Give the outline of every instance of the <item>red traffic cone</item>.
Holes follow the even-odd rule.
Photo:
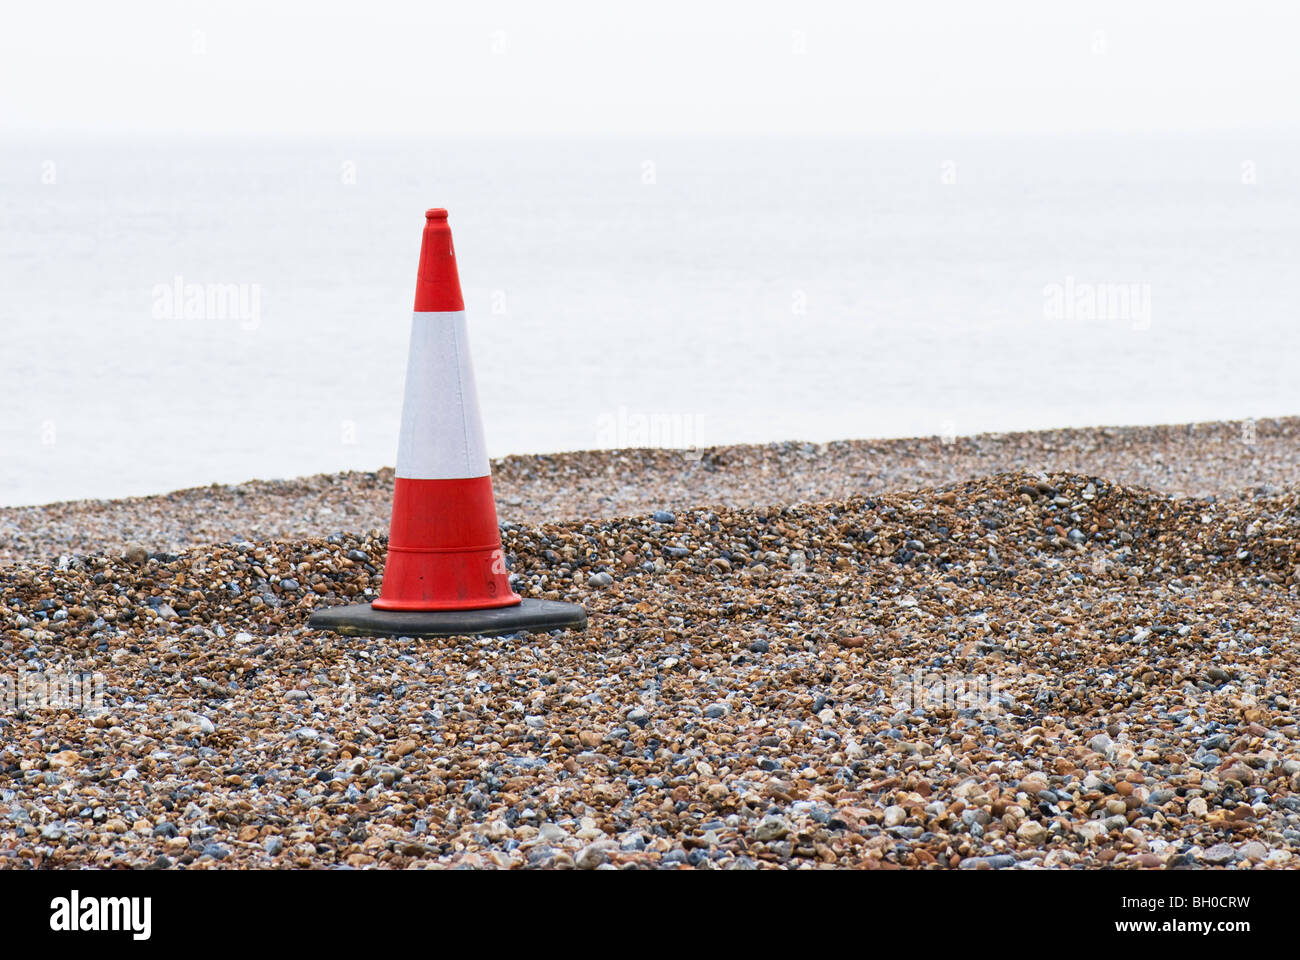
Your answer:
[[[464,306],[446,210],[427,211],[418,274],[398,454],[388,556],[380,598],[372,605],[378,610],[456,610],[519,605],[520,599],[510,587],[501,548],[496,511],[468,342]]]
[[[466,318],[446,209],[427,211],[419,265],[400,433],[388,555],[380,597],[371,604],[321,610],[312,615],[310,625],[352,634],[433,635],[500,633],[585,626],[585,612],[576,605],[520,598],[511,588],[502,548],[467,333]]]

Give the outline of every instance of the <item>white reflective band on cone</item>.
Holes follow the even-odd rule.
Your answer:
[[[396,477],[410,479],[462,479],[486,476],[490,473],[473,370],[469,351],[465,311],[448,312],[416,312],[413,316],[396,470]]]

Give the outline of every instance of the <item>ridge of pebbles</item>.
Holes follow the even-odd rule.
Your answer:
[[[500,519],[514,522],[607,518],[714,504],[743,507],[845,499],[852,496],[937,486],[1000,473],[1061,471],[1092,475],[1181,496],[1253,494],[1293,483],[1300,474],[1300,417],[1253,421],[1054,430],[959,437],[845,441],[822,444],[793,442],[715,447],[703,450],[627,449],[507,457],[493,462],[493,480]],[[393,491],[392,468],[364,473],[353,472],[195,488],[154,496],[0,508],[0,561],[90,553],[116,553],[129,540],[172,553],[237,537],[305,539],[326,530],[387,530]]]

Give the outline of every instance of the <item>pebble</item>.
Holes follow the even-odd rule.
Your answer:
[[[1264,860],[1268,857],[1270,852],[1267,846],[1258,841],[1253,841],[1245,844],[1239,851],[1240,857],[1247,860],[1256,861]]]
[[[1102,841],[1107,832],[1107,827],[1100,822],[1095,820],[1091,820],[1086,822],[1078,824],[1075,829],[1076,834],[1082,839],[1084,843],[1094,843]]]
[[[1254,783],[1255,779],[1254,773],[1249,766],[1241,763],[1236,763],[1229,767],[1223,774],[1224,778],[1234,780],[1241,784],[1248,786]]]
[[[1014,867],[1017,861],[1015,857],[1010,855],[995,855],[991,856],[972,857],[963,859],[959,865],[961,869],[967,870],[988,869],[998,870]]]
[[[1237,855],[1231,846],[1225,843],[1218,843],[1205,850],[1201,857],[1204,862],[1214,865],[1222,865],[1230,862],[1234,860]]]
[[[590,870],[595,869],[605,863],[608,859],[604,847],[599,843],[593,843],[583,848],[574,859],[575,866],[583,870]]]
[[[784,818],[777,816],[769,816],[760,821],[754,831],[755,839],[761,842],[770,842],[782,839],[787,836],[790,830],[789,824]]]
[[[1110,738],[1104,734],[1099,734],[1088,741],[1088,748],[1098,753],[1105,754],[1111,750],[1113,744]]]
[[[1047,829],[1037,821],[1029,820],[1020,825],[1016,831],[1016,836],[1025,843],[1036,846],[1041,844],[1046,840],[1048,833]]]

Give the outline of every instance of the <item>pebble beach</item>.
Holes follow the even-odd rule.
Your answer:
[[[1083,429],[969,437],[514,456],[492,464],[505,551],[518,593],[583,604],[590,620],[585,632],[442,639],[346,638],[306,628],[313,609],[373,598],[383,573],[392,469],[199,488],[153,497],[0,508],[0,679],[12,693],[54,675],[95,677],[100,695],[87,708],[0,702],[0,868],[1011,869],[1285,869],[1300,866],[1300,418],[1256,422]]]

